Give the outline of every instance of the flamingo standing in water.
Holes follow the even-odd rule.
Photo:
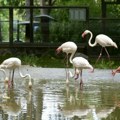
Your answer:
[[[0,68],[7,69],[9,69],[10,70],[9,75],[9,82],[11,80],[13,86],[14,71],[17,67],[19,71],[19,75],[23,78],[28,77],[29,79],[29,83],[28,84],[30,89],[32,86],[31,78],[30,74],[23,75],[20,70],[19,68],[21,67],[21,60],[20,59],[15,57],[10,57],[12,58],[9,58],[5,60],[0,64]],[[13,71],[12,76],[12,80],[11,77],[11,71]]]
[[[80,85],[81,89],[83,85],[82,74],[82,70],[85,69],[92,69],[93,72],[93,66],[88,62],[89,61],[82,57],[76,57],[74,58],[73,58],[72,62],[74,69],[75,67],[75,72],[74,77],[77,76],[75,79],[78,79],[80,74],[81,79],[80,77]]]
[[[60,53],[61,51],[65,53],[66,53],[66,57],[67,59],[66,64],[66,68],[68,68],[68,60],[69,58],[70,63],[72,63],[72,59],[77,49],[77,45],[73,42],[70,41],[66,42],[61,45],[56,49],[57,53]],[[69,81],[68,79],[69,73],[69,71],[66,71],[66,83],[70,82]],[[68,54],[71,54],[70,59],[69,57],[68,59]]]
[[[112,71],[112,74],[114,77],[116,73],[120,73],[120,65],[118,68]]]
[[[91,41],[93,37],[93,35],[91,31],[87,30],[85,30],[82,34],[83,39],[86,34],[90,34],[90,38],[88,42],[89,46],[93,47],[97,45],[97,43],[102,46],[101,52],[100,53],[96,62],[101,58],[102,54],[102,52],[103,48],[104,48],[106,52],[109,59],[110,61],[110,56],[106,48],[104,47],[108,46],[112,46],[116,48],[118,48],[116,43],[112,41],[113,40],[109,37],[103,34],[100,34],[96,36],[95,41],[92,45]]]

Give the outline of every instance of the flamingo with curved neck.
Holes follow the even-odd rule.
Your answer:
[[[29,83],[28,84],[30,88],[32,87],[31,76],[29,74],[23,75],[20,70],[21,64],[21,60],[20,59],[15,57],[10,57],[12,58],[9,58],[3,61],[0,65],[0,70],[1,68],[4,69],[9,69],[10,71],[9,77],[9,81],[10,81],[10,77],[11,71],[13,71],[12,78],[12,85],[13,85],[14,71],[17,67],[18,68],[20,77],[24,78],[27,77],[29,78]],[[3,70],[2,70],[4,73],[6,76],[6,72]]]
[[[72,62],[73,64],[72,59],[77,49],[77,45],[73,42],[70,41],[66,42],[61,45],[56,49],[57,53],[60,53],[61,51],[65,53],[66,53],[66,59],[67,57],[66,64],[66,83],[69,83],[69,73],[68,66],[69,68],[68,63],[68,54],[71,54],[69,60],[72,65]]]
[[[90,37],[88,41],[89,46],[93,47],[97,45],[97,43],[102,46],[101,52],[100,53],[96,62],[101,58],[103,49],[104,47],[106,54],[107,52],[107,55],[110,61],[110,56],[106,48],[108,46],[112,46],[116,48],[118,48],[116,43],[114,42],[113,41],[111,38],[106,35],[102,34],[97,35],[95,39],[95,42],[93,44],[91,43],[93,36],[92,32],[88,30],[85,30],[82,34],[83,39],[85,36],[85,35],[90,34]]]

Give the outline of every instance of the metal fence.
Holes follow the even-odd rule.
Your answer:
[[[97,34],[102,33],[109,35],[119,45],[120,33],[120,19],[97,18],[89,18],[89,8],[87,7],[66,6],[52,7],[37,7],[33,6],[35,7],[0,7],[1,13],[5,11],[6,15],[6,17],[0,17],[0,46],[3,47],[54,47],[66,41],[73,41],[80,45],[81,47],[85,46],[87,41],[82,40],[81,33],[86,29],[88,29],[92,31],[95,37]],[[49,10],[49,14],[40,14],[41,9],[44,9]],[[26,21],[26,13],[25,15],[26,10],[30,10],[30,15],[29,20],[27,19]]]

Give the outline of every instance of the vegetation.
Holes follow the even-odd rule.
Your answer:
[[[34,54],[29,55],[25,54],[19,55],[18,54],[14,56],[20,58],[22,60],[22,64],[24,65],[28,65],[38,67],[54,68],[64,68],[65,66],[65,58],[64,60],[65,54],[62,54],[64,53],[58,55],[51,53],[53,54],[47,54],[47,53],[43,55],[38,55],[38,56]],[[119,65],[120,67],[120,63],[119,60],[115,60],[113,59],[109,61],[108,62],[108,58],[102,58],[97,62],[99,63],[95,64],[97,58],[89,58],[89,62],[93,65],[94,68],[105,69],[112,69],[112,68],[114,69],[118,67]],[[9,54],[5,54],[7,55],[2,55],[0,56],[1,60],[0,58],[0,63],[4,60],[10,57],[13,57],[13,55]],[[72,69],[72,65],[70,64],[69,65]]]
[[[46,67],[51,68],[63,68],[65,67],[65,63],[63,55],[61,58],[53,56],[44,56],[38,57],[34,55],[30,56],[25,56],[27,55],[23,56],[20,57],[25,65],[28,64],[32,66]],[[92,58],[89,60],[92,65],[96,68],[103,69],[108,69],[117,68],[120,64],[120,62],[115,60],[108,61],[108,60],[107,58],[103,59],[100,59],[97,64],[95,64],[96,58]],[[73,65],[69,64],[71,68],[73,67],[71,66]]]
[[[51,21],[49,26],[50,32],[50,42],[53,43],[62,43],[66,41],[73,41],[77,43],[78,42],[83,42],[81,37],[81,33],[86,29],[90,29],[94,34],[94,36],[101,32],[101,20],[91,20],[88,22],[76,20],[70,20],[69,17],[69,10],[65,8],[63,9],[50,9],[49,14],[57,21]],[[48,7],[50,2],[51,1],[55,3],[51,5],[58,6],[85,6],[89,7],[89,18],[101,18],[101,0],[43,0],[41,1],[45,1],[45,3]],[[46,54],[38,56],[37,56],[33,54],[28,56],[26,54],[19,56],[22,60],[24,65],[25,64],[29,64],[34,66],[51,67],[64,67],[63,63],[63,55],[60,59],[58,56],[53,55],[54,51],[53,53],[50,53],[50,55]],[[107,31],[106,31],[109,36],[119,36],[120,30],[119,20],[117,21],[112,21],[108,20],[106,26]],[[108,6],[107,7],[107,17],[112,18],[119,18],[120,16],[120,5],[110,5]],[[1,6],[25,6],[28,1],[29,4],[30,0],[15,0],[13,3],[12,0],[1,0],[0,3]],[[2,33],[2,41],[5,42],[9,40],[9,34],[8,30],[9,28],[9,24],[5,22],[3,22],[0,26],[1,30],[0,37]],[[22,21],[26,19],[26,10],[24,9],[14,9],[14,20],[18,20]],[[98,63],[101,63],[94,66],[101,68],[111,68],[120,64],[114,61],[110,62],[110,63],[105,60],[102,60]],[[6,9],[1,9],[0,18],[1,21],[8,21],[9,11]],[[40,29],[37,29],[34,34],[34,41],[38,43],[45,42],[41,40],[41,36]],[[20,27],[20,39],[24,42],[25,31],[23,29],[23,25],[21,29]],[[35,6],[40,6],[40,0],[33,0]],[[35,8],[33,15],[40,13],[40,10],[36,9]],[[12,55],[7,55],[7,57],[3,55],[2,57],[1,55],[1,62],[6,58]],[[15,32],[14,36],[14,40],[16,40],[16,27],[14,23],[14,28]],[[117,50],[112,50],[111,53],[113,53],[117,55],[119,54]],[[118,46],[120,45],[119,38],[120,37],[114,39],[117,41]],[[93,61],[91,61],[93,65],[95,62],[95,59],[93,63]],[[48,60],[49,57],[49,62]]]

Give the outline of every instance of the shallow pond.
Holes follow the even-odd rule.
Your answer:
[[[32,90],[28,89],[28,81],[26,80],[21,79],[17,76],[14,80],[15,82],[13,88],[6,88],[5,84],[4,83],[1,79],[0,86],[0,120],[120,120],[120,88],[119,75],[113,78],[109,73],[110,71],[97,70],[96,72],[92,74],[87,71],[83,74],[83,78],[84,84],[83,88],[81,91],[79,84],[79,80],[75,81],[71,78],[70,81],[69,85],[66,85],[65,79],[62,78],[65,76],[58,77],[60,78],[52,79],[50,77],[46,79],[36,77],[35,80],[33,77],[33,86]],[[7,94],[8,98],[3,97]],[[56,69],[55,72],[57,72]]]

